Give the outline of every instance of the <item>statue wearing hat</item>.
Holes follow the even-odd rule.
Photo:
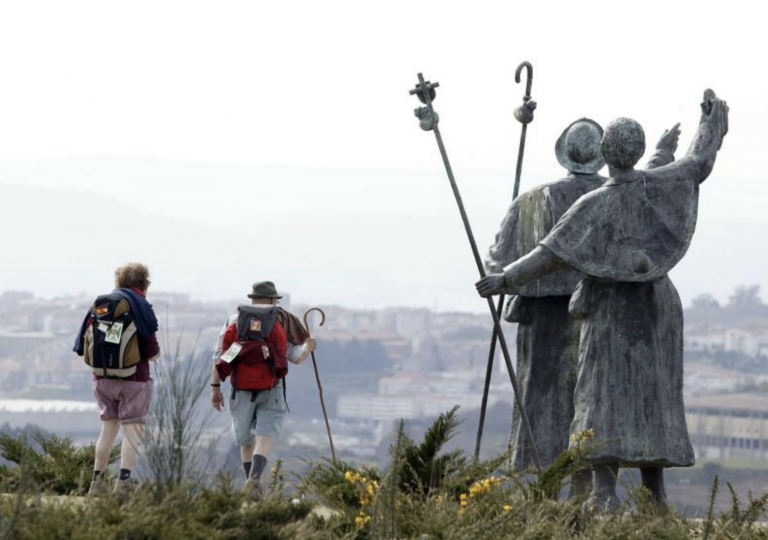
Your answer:
[[[576,383],[579,340],[579,322],[570,317],[568,309],[571,296],[584,275],[574,268],[564,267],[539,279],[505,289],[512,296],[507,304],[504,315],[507,322],[518,322],[517,347],[517,372],[524,404],[529,415],[542,466],[548,466],[568,447],[571,422],[574,416],[573,394]],[[558,161],[569,173],[567,177],[539,186],[515,198],[503,221],[486,261],[488,273],[502,272],[505,267],[533,251],[574,203],[582,196],[600,187],[607,179],[597,173],[605,164],[600,148],[603,129],[592,119],[582,118],[568,126],[556,142],[555,151]],[[509,444],[512,450],[512,466],[518,471],[533,466],[533,457],[519,418],[519,411],[514,408]],[[649,167],[661,166],[673,161],[679,132],[675,128],[664,134],[657,146],[657,151],[649,163]],[[586,490],[591,483],[591,474],[582,474],[575,478],[575,492]]]
[[[717,153],[728,130],[728,106],[709,89],[705,94],[699,126],[686,157],[650,171],[633,168],[646,149],[643,128],[631,119],[621,118],[608,125],[600,146],[611,176],[603,186],[580,197],[532,251],[505,267],[502,273],[486,276],[475,285],[482,297],[507,291],[528,291],[532,285],[569,271],[583,276],[570,301],[570,314],[581,320],[577,383],[574,392],[574,416],[571,433],[593,430],[595,445],[588,456],[596,474],[591,503],[596,507],[612,509],[618,505],[615,487],[619,467],[640,467],[643,483],[659,504],[665,504],[663,468],[693,465],[694,455],[687,430],[683,398],[683,314],[679,296],[667,274],[688,250],[696,224],[699,186],[712,171]],[[535,411],[530,418],[541,419],[541,411]]]

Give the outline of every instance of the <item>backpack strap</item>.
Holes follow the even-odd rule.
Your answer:
[[[233,362],[232,372],[230,376],[230,382],[232,391],[231,394],[231,399],[234,400],[237,392],[236,381],[237,366],[237,362]]]

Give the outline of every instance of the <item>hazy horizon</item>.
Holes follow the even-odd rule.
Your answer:
[[[484,311],[486,305],[474,292],[477,271],[447,181],[439,167],[432,171],[362,172],[186,163],[167,160],[105,157],[43,160],[0,164],[3,194],[0,204],[0,225],[12,233],[0,257],[3,289],[28,290],[40,296],[86,293],[96,295],[111,287],[113,268],[132,259],[148,263],[153,275],[153,290],[184,293],[207,301],[240,297],[253,281],[272,278],[299,303],[337,304],[355,308],[426,307],[443,311]],[[762,244],[762,231],[768,218],[761,215],[761,198],[745,199],[739,212],[725,196],[734,183],[754,183],[758,190],[768,187],[749,180],[731,181],[714,175],[703,185],[698,229],[689,253],[671,274],[686,306],[695,295],[710,293],[723,303],[738,285],[758,284],[768,290],[768,251],[752,249]],[[512,179],[508,172],[471,171],[457,168],[456,172],[481,253],[485,255],[509,203]],[[553,165],[553,179],[530,174],[523,177],[522,190],[556,178],[563,170]],[[112,186],[130,184],[135,195],[126,197]]]
[[[477,272],[433,137],[420,129],[412,111],[420,102],[408,93],[421,73],[440,84],[435,109],[481,253],[491,244],[510,201],[520,132],[512,112],[521,102],[526,85],[514,83],[514,70],[524,59],[534,66],[532,96],[539,104],[528,130],[521,190],[564,176],[552,150],[558,136],[573,120],[587,116],[604,125],[621,115],[639,120],[646,132],[648,158],[664,129],[681,122],[680,156],[686,152],[699,121],[702,92],[710,87],[730,104],[730,129],[711,175],[702,187],[697,230],[689,253],[671,274],[684,302],[705,291],[724,301],[738,284],[758,284],[768,290],[768,254],[762,232],[768,230],[768,187],[762,150],[768,147],[768,73],[760,68],[768,43],[760,8],[692,0],[674,3],[652,0],[627,11],[625,4],[607,1],[534,3],[523,7],[504,1],[361,4],[355,1],[266,3],[241,1],[214,4],[160,0],[114,3],[91,0],[34,0],[0,4],[0,228],[0,289],[26,289],[42,295],[84,291],[94,294],[109,288],[114,267],[133,259],[149,264],[156,290],[191,292],[205,298],[236,297],[255,280],[271,278],[300,302],[368,307],[391,305],[484,311],[487,305],[474,293]]]

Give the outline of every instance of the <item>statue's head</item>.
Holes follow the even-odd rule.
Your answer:
[[[603,131],[600,125],[588,118],[583,118],[574,122],[565,129],[557,141],[555,150],[558,161],[565,168],[571,172],[585,174],[591,174],[595,173],[604,166],[605,162],[601,153],[600,146]]]
[[[601,148],[603,157],[609,166],[619,169],[630,169],[636,164],[645,152],[645,138],[643,129],[639,123],[629,118],[620,118],[611,122],[606,128],[602,138]]]

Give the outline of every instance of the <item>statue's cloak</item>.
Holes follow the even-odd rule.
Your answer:
[[[573,175],[557,181],[536,187],[516,198],[508,210],[486,260],[486,267],[489,273],[501,273],[505,267],[531,252],[544,240],[559,220],[574,203],[584,195],[599,187],[606,181],[605,177],[598,175]],[[567,266],[540,279],[519,287],[512,288],[509,293],[527,297],[569,296],[585,275]]]
[[[699,191],[698,178],[679,162],[674,165],[646,171],[636,171],[630,178],[611,179],[602,186],[581,197],[561,218],[541,244],[564,261],[577,272],[603,280],[629,282],[648,282],[664,276],[681,260],[689,248],[696,227]]]

